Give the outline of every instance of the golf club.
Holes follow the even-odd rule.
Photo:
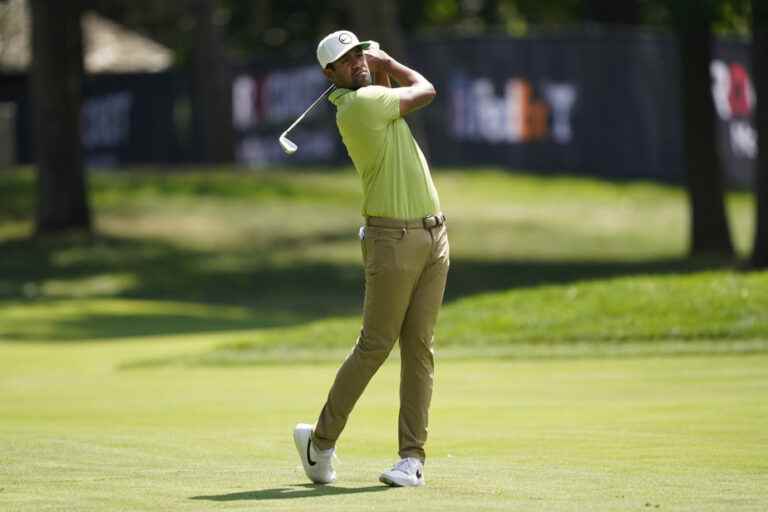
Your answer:
[[[323,92],[321,96],[314,101],[279,137],[279,142],[285,153],[290,155],[296,152],[298,148],[297,145],[286,137],[287,133],[291,131],[317,104],[335,89],[336,85],[331,85]]]
[[[292,123],[279,137],[279,142],[285,153],[291,155],[297,151],[298,147],[295,143],[288,139],[286,135],[315,107],[318,102],[319,102],[334,90],[336,86],[332,85],[324,91],[322,95],[318,98]],[[379,49],[380,47],[379,43],[375,41],[371,41],[367,49]]]

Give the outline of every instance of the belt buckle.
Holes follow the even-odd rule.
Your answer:
[[[425,229],[430,229],[441,226],[444,222],[445,217],[441,214],[442,215],[431,215],[427,216],[422,219],[422,223]]]

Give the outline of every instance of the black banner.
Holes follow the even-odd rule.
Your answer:
[[[491,37],[456,40],[412,40],[406,64],[422,72],[439,90],[435,102],[419,114],[426,124],[426,143],[432,164],[473,166],[488,165],[550,173],[566,172],[617,178],[642,178],[682,181],[683,173],[679,67],[676,38],[665,33],[601,32],[523,38]],[[235,124],[239,140],[237,153],[240,163],[258,166],[304,163],[331,164],[346,161],[345,151],[336,132],[332,105],[322,104],[288,137],[299,145],[299,152],[288,158],[277,144],[278,135],[325,89],[326,81],[310,55],[297,66],[277,69],[263,63],[239,74],[234,83]],[[720,119],[718,125],[721,158],[731,183],[749,185],[756,152],[756,138],[752,120],[755,101],[747,42],[720,42],[715,45],[712,66],[713,96]]]
[[[712,92],[718,119],[718,147],[720,158],[731,182],[741,185],[751,185],[757,158],[757,132],[754,122],[756,99],[749,48],[748,44],[733,42],[721,42],[716,47],[715,58],[711,64]]]
[[[439,88],[438,102],[427,114],[433,162],[440,164],[494,164],[515,169],[577,173],[610,177],[642,177],[676,179],[682,174],[680,152],[680,131],[675,52],[670,40],[663,37],[609,37],[579,35],[518,39],[479,40],[456,42],[425,42],[414,46],[414,59]]]
[[[412,39],[406,64],[420,71],[435,84],[439,94],[433,104],[414,115],[424,129],[417,133],[433,165],[500,166],[508,169],[553,173],[576,173],[616,178],[645,178],[679,182],[684,178],[678,56],[676,38],[670,34],[616,31],[596,31],[518,38]],[[288,137],[300,147],[292,157],[282,153],[277,137],[325,90],[327,83],[311,51],[287,67],[285,58],[258,62],[235,72],[232,87],[237,162],[258,167],[281,165],[332,165],[350,163],[335,126],[335,109],[327,100],[320,103]],[[190,105],[186,78],[174,73],[87,76],[84,84],[83,141],[87,163],[92,166],[117,166],[127,164],[189,162]],[[718,137],[721,159],[731,184],[750,185],[757,152],[757,139],[753,121],[755,99],[748,43],[722,40],[715,45],[712,66],[712,94],[718,118]],[[0,101],[16,103],[16,157],[23,163],[31,162],[33,153],[26,79],[22,76],[0,76]]]
[[[322,93],[329,85],[318,64],[307,57],[304,65],[273,70],[262,64],[254,64],[255,71],[242,71],[236,75],[233,84],[233,109],[236,138],[236,157],[239,162],[251,166],[260,167],[278,164],[333,164],[343,162],[346,154],[335,126],[335,107],[327,100],[321,101],[287,137],[300,148],[288,159],[278,143],[278,136],[291,125]]]
[[[148,74],[114,75],[99,75],[88,77],[85,82],[84,101],[82,108],[82,137],[87,166],[96,167],[112,167],[127,164],[152,163],[175,163],[183,158],[181,143],[183,129],[175,118],[183,108],[185,95],[181,94],[180,82],[175,75],[167,73]]]
[[[184,107],[188,102],[184,93],[184,81],[172,73],[154,73],[150,74],[104,74],[87,76],[84,81],[83,104],[81,109],[82,139],[86,166],[111,167],[129,164],[156,163],[176,163],[184,160],[183,138],[185,133],[184,120]],[[26,76],[22,75],[0,76],[0,102],[15,103],[16,158],[21,163],[31,163],[34,158],[34,140],[32,134],[32,115]]]

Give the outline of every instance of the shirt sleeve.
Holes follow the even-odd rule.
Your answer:
[[[400,118],[400,99],[397,93],[391,88],[380,86],[367,86],[357,90],[356,107],[361,115],[367,120],[373,124],[384,124]]]

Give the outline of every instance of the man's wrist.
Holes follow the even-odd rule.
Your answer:
[[[394,64],[394,60],[392,57],[388,56],[386,59],[382,60],[381,66],[380,67],[380,71],[382,71],[387,74],[391,74],[391,70],[393,69]]]

